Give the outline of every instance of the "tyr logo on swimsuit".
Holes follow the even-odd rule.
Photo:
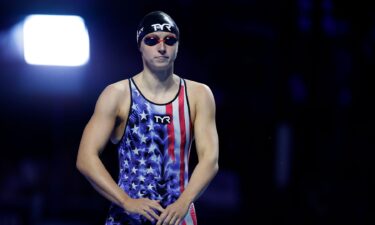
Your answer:
[[[171,117],[168,115],[154,115],[154,120],[156,123],[163,124],[167,124],[171,123]]]

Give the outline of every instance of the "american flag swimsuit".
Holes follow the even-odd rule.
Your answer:
[[[175,202],[184,190],[188,182],[188,164],[190,150],[193,138],[189,106],[186,89],[186,80],[180,79],[179,91],[173,100],[165,104],[158,104],[146,99],[136,85],[133,79],[129,79],[129,83],[131,92],[131,106],[124,134],[118,147],[119,167],[120,171],[118,180],[118,184],[131,198],[148,198],[154,200],[160,200],[160,203],[163,208]],[[138,214],[132,214],[128,215],[124,210],[117,206],[112,204],[106,221],[106,225],[130,224],[134,225],[157,224]],[[197,223],[194,206],[192,203],[188,212],[181,225],[196,225]]]

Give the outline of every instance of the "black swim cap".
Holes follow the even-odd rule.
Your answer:
[[[161,11],[156,11],[146,14],[141,21],[138,26],[137,33],[137,43],[140,47],[140,43],[144,36],[150,33],[158,31],[162,31],[174,33],[176,36],[178,40],[179,38],[179,30],[176,24],[172,18],[167,14]]]

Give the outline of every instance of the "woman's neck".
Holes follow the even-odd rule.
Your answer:
[[[158,71],[155,72],[145,69],[139,74],[139,78],[138,80],[140,85],[144,88],[148,90],[153,93],[160,93],[166,92],[171,89],[177,84],[178,86],[178,76],[173,74],[172,70]]]

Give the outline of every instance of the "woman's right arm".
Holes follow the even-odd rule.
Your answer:
[[[94,113],[85,128],[82,136],[78,152],[76,164],[77,168],[87,179],[97,191],[107,199],[121,207],[123,207],[124,203],[129,200],[129,196],[118,186],[99,158],[100,153],[103,151],[107,143],[114,128],[119,109],[118,104],[120,97],[120,90],[117,90],[115,86],[111,85],[106,87],[99,97],[95,107]]]
[[[119,187],[103,164],[99,156],[104,149],[111,136],[115,126],[116,120],[119,114],[121,100],[121,96],[123,93],[114,86],[110,85],[101,94],[96,104],[94,113],[85,128],[83,133],[78,152],[76,164],[77,168],[87,179],[98,192],[106,198],[117,205],[122,208],[128,213],[135,213],[140,214],[152,221],[159,218],[158,214],[155,213],[155,209],[162,213],[164,210],[157,201],[145,198],[133,199],[128,195]]]

